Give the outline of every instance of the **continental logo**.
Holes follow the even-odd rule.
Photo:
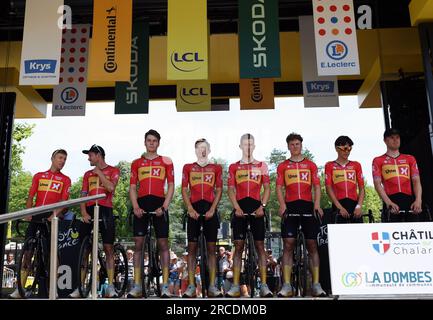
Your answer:
[[[145,179],[152,178],[164,180],[166,175],[165,168],[166,167],[160,166],[153,166],[151,167],[142,167],[138,169],[138,175],[139,181],[141,181]]]
[[[38,191],[40,191],[44,192],[48,191],[57,193],[61,193],[63,189],[63,182],[59,181],[54,181],[47,179],[41,179],[39,180]]]
[[[176,52],[172,52],[170,58],[172,66],[176,69],[182,72],[193,72],[199,70],[202,66],[202,62],[206,61],[200,57],[200,53],[198,52],[188,52],[182,53]]]
[[[263,95],[260,84],[260,80],[259,78],[255,78],[251,80],[251,83],[253,91],[251,95],[251,100],[257,103],[261,102],[263,99]]]
[[[342,182],[347,182],[356,183],[356,171],[354,170],[334,170],[332,179],[334,184],[336,184]]]
[[[116,53],[116,38],[117,16],[116,14],[118,9],[114,6],[106,10],[107,16],[106,15],[107,31],[107,45],[105,49],[106,59],[104,66],[104,70],[108,73],[112,73],[117,70]]]
[[[383,165],[382,168],[382,175],[386,181],[387,180],[388,180],[396,177],[409,179],[410,175],[410,168],[408,164],[404,164],[400,165]]]
[[[292,184],[301,183],[305,183],[309,185],[311,185],[311,173],[309,169],[299,169],[301,170],[293,169],[289,169],[285,171],[285,182],[286,186],[288,186]]]
[[[105,190],[105,188],[99,180],[99,177],[97,176],[90,176],[88,182],[89,180],[89,192],[90,192],[95,189],[101,188]],[[112,179],[108,176],[104,176],[110,181]]]
[[[189,180],[191,186],[194,186],[202,184],[208,185],[212,187],[214,186],[215,182],[215,173],[211,172],[206,173],[196,172],[191,172]]]
[[[200,104],[204,102],[208,99],[209,93],[202,87],[196,87],[188,88],[182,87],[180,90],[180,99],[187,104],[196,105]]]
[[[261,183],[261,171],[258,169],[254,169],[252,170],[237,170],[236,173],[236,183],[238,184],[246,182],[251,182],[259,184]]]

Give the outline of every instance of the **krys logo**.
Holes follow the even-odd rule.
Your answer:
[[[55,60],[51,60],[44,59],[40,60],[25,60],[24,62],[25,68],[25,72],[26,74],[33,73],[54,73],[56,68],[57,61]]]
[[[306,84],[308,94],[319,93],[333,93],[334,91],[334,82],[332,81],[307,81]]]
[[[345,274],[344,272],[341,278],[342,285],[348,288],[360,286],[362,282],[362,277],[361,273],[347,272]]]
[[[375,251],[379,253],[380,254],[385,254],[390,248],[390,236],[388,232],[374,232],[371,234],[371,238],[372,242],[371,243]]]
[[[194,88],[181,88],[180,95],[181,100],[188,104],[197,105],[202,103],[207,99],[208,95],[208,93],[206,93],[204,88],[192,87]]]
[[[171,63],[174,68],[182,72],[193,72],[201,68],[201,63],[198,67],[196,63],[200,63],[206,61],[200,57],[198,52],[190,52],[184,53],[182,54],[177,52],[173,52],[171,55]]]
[[[348,53],[348,49],[347,45],[343,42],[338,40],[334,40],[329,43],[326,48],[326,52],[329,57],[334,60],[340,60],[344,59],[347,55]]]
[[[79,95],[78,91],[74,88],[72,87],[68,87],[64,89],[61,94],[61,98],[64,103],[69,103],[67,104],[73,103],[78,99]]]

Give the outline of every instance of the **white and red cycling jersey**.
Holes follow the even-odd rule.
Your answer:
[[[246,198],[252,198],[256,200],[261,201],[260,193],[262,185],[270,183],[268,168],[265,162],[256,161],[252,163],[241,163],[239,160],[238,162],[231,164],[229,168],[228,183],[228,187],[235,187],[236,193],[236,199],[238,200]]]
[[[358,189],[364,188],[364,180],[360,163],[355,161],[349,161],[346,165],[342,165],[335,161],[331,161],[325,164],[325,185],[331,187],[337,199],[339,200],[347,198],[357,201],[358,199]]]
[[[208,164],[203,167],[196,163],[185,164],[183,168],[182,187],[185,188],[189,186],[190,192],[190,199],[191,203],[194,203],[203,200],[207,201],[211,203],[215,200],[215,188],[223,188],[222,175],[222,169],[221,165],[215,164]]]

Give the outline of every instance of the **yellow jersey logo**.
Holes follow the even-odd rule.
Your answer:
[[[215,181],[215,173],[211,172],[191,172],[190,174],[189,181],[191,186],[199,185],[200,184],[204,184],[208,185],[212,187],[214,185]]]
[[[304,183],[310,185],[311,185],[311,174],[310,170],[306,169],[299,169],[301,170],[293,169],[289,169],[285,171],[285,182],[286,186],[288,186],[292,184],[300,183]]]
[[[356,171],[354,170],[333,170],[333,175],[332,179],[334,184],[336,184],[342,182],[347,182],[356,183]]]
[[[386,181],[387,180],[397,177],[402,178],[409,179],[410,177],[410,168],[408,164],[403,164],[399,165],[383,165],[382,168],[382,175]]]
[[[145,179],[153,178],[162,180],[165,179],[165,167],[161,166],[154,166],[150,167],[140,167],[138,170],[138,175],[139,181],[141,181]]]
[[[41,179],[39,180],[38,191],[48,191],[57,193],[61,193],[63,188],[63,182],[59,181],[54,181],[47,179]]]
[[[238,184],[246,182],[251,182],[259,184],[261,183],[261,171],[258,169],[253,169],[251,170],[237,170],[236,173],[236,183]]]

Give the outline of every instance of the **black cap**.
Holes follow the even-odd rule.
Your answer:
[[[400,133],[399,130],[398,130],[394,128],[388,128],[390,129],[386,129],[384,133],[384,139],[393,135],[399,135],[400,137]]]
[[[104,158],[105,156],[105,152],[103,148],[95,144],[91,146],[89,150],[85,150],[81,151],[85,154],[88,154],[89,152],[100,153]]]

